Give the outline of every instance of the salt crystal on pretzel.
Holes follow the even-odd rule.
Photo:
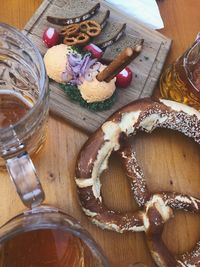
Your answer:
[[[179,256],[173,256],[165,245],[162,239],[162,232],[165,224],[173,215],[173,210],[183,210],[200,214],[200,199],[174,192],[163,192],[153,193],[149,192],[142,172],[137,162],[135,155],[131,155],[130,149],[123,145],[125,141],[130,135],[134,135],[139,131],[152,132],[155,128],[160,127],[176,130],[195,140],[200,145],[200,112],[183,104],[177,103],[173,101],[161,99],[156,101],[149,99],[142,99],[131,103],[113,114],[87,141],[80,152],[77,162],[76,173],[76,182],[78,190],[78,194],[82,208],[91,221],[102,228],[111,230],[122,233],[128,231],[144,231],[151,254],[157,265],[161,267],[174,267],[178,266],[183,267],[195,267],[200,266],[200,243],[199,241],[191,252],[187,252]],[[133,212],[126,212],[122,213],[114,210],[109,210],[103,202],[101,194],[101,188],[100,177],[102,173],[108,166],[108,161],[110,156],[113,151],[120,151],[126,170],[131,181],[131,189],[134,195],[136,202],[144,209]]]

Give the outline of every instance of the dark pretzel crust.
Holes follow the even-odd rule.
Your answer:
[[[80,31],[84,33],[85,33],[91,37],[93,37],[98,36],[101,32],[101,28],[100,23],[99,25],[96,21],[90,20],[86,20],[88,21],[81,22],[80,25]]]
[[[75,35],[79,32],[79,28],[80,28],[79,24],[72,24],[65,26],[61,29],[60,34],[60,35],[69,37],[73,37]]]
[[[158,266],[170,267],[177,266],[200,266],[200,242],[196,245],[192,252],[183,254],[178,257],[173,256],[163,242],[161,235],[164,227],[164,223],[172,217],[174,209],[178,209],[198,213],[200,212],[200,200],[194,197],[173,192],[165,192],[153,193],[149,192],[144,177],[143,173],[139,166],[135,155],[126,144],[125,140],[131,135],[135,135],[137,131],[143,131],[150,132],[158,127],[168,128],[179,131],[193,139],[200,144],[200,113],[194,109],[182,104],[167,100],[160,100],[154,101],[150,99],[144,99],[133,102],[112,115],[88,140],[81,150],[77,161],[76,174],[76,181],[80,203],[84,211],[91,221],[102,228],[116,231],[122,233],[128,231],[145,231],[148,245],[154,259]],[[109,210],[102,201],[101,192],[100,175],[107,167],[108,159],[113,151],[118,151],[122,159],[127,175],[131,182],[131,188],[134,197],[137,203],[143,209],[130,213],[121,213],[117,211]]]
[[[65,36],[63,40],[63,43],[70,46],[71,45],[82,45],[82,46],[87,44],[88,43],[90,38],[89,37],[87,34],[80,32],[77,35],[73,36]]]

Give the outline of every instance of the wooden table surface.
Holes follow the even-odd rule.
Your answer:
[[[58,118],[51,115],[49,119],[47,141],[43,150],[33,159],[41,179],[46,195],[45,203],[64,209],[68,213],[78,219],[102,247],[110,261],[112,267],[126,267],[137,261],[142,261],[151,266],[155,266],[152,261],[145,242],[145,237],[143,233],[135,233],[119,234],[102,230],[91,224],[79,207],[74,180],[74,172],[76,157],[81,147],[87,139],[87,135]],[[199,145],[195,144],[192,140],[172,131],[158,129],[150,135],[140,134],[134,139],[133,145],[138,155],[139,162],[143,168],[149,186],[153,191],[164,190],[172,190],[191,194],[200,198],[200,158]],[[166,65],[168,64],[185,50],[191,44],[200,28],[200,0],[162,0],[158,2],[165,28],[159,31],[174,40]],[[165,242],[173,253],[180,253],[191,248],[200,237],[200,217],[186,213],[179,212],[166,225],[163,236]],[[112,157],[110,168],[102,180],[102,188],[104,199],[109,207],[123,211],[137,208],[132,199],[126,178],[125,178],[116,158]],[[1,0],[0,20],[22,29],[42,0]],[[1,177],[0,194],[1,198],[0,211],[0,225],[24,209],[6,172],[1,171]]]

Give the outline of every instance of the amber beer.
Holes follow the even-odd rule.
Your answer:
[[[90,250],[84,242],[79,238],[69,233],[64,232],[59,230],[49,229],[43,229],[24,233],[19,235],[8,241],[3,244],[0,249],[0,266],[3,267],[95,267],[95,261],[92,254]]]
[[[5,169],[6,167],[11,178],[17,188],[17,192],[24,204],[29,207],[39,205],[44,199],[44,193],[42,189],[36,169],[35,169],[30,156],[36,153],[41,147],[45,139],[45,137],[49,106],[49,95],[48,82],[42,57],[37,48],[32,44],[30,40],[19,31],[4,23],[0,23],[0,81],[0,167]]]
[[[11,92],[5,90],[0,90],[0,129],[3,128],[4,128],[16,123],[17,122],[25,115],[30,108],[31,108],[32,104],[28,102],[25,98],[21,97],[20,96],[19,94],[15,94],[15,93],[11,91]]]
[[[13,91],[9,90],[2,90],[1,88],[0,93],[0,129],[2,129],[14,125],[21,120],[32,107],[33,107],[34,103],[32,99],[21,95]],[[35,133],[30,135],[26,140],[26,144],[28,149],[31,153],[32,156],[40,150],[46,138],[46,130],[43,128],[46,128],[46,123],[39,125],[37,131],[35,131]],[[0,165],[3,165],[1,158],[0,160]]]
[[[2,129],[8,127],[15,124],[25,116],[27,112],[31,109],[34,104],[31,98],[26,98],[22,96],[21,95],[9,90],[0,90],[0,129]],[[32,156],[38,152],[41,148],[46,138],[46,133],[45,129],[42,128],[46,128],[46,124],[41,124],[37,130],[34,135],[30,135],[29,137],[26,141],[27,147],[31,147],[30,151]]]
[[[162,97],[186,104],[193,107],[198,110],[200,110],[200,41],[196,40],[191,47],[185,53],[166,69],[166,71],[161,75],[160,82],[160,90]]]
[[[90,234],[82,227],[78,221],[63,212],[55,208],[47,206],[41,206],[24,212],[12,219],[0,228],[0,266],[3,267],[109,267],[109,264],[100,247],[96,243]]]
[[[5,151],[13,151],[18,146],[17,141],[24,144],[24,150],[29,153],[33,154],[41,145],[44,140],[45,131],[49,105],[49,98],[48,79],[47,79],[43,60],[39,52],[27,38],[22,33],[8,25],[0,23],[0,38],[1,42],[0,49],[0,74],[1,78],[0,89],[0,157],[0,166],[6,165],[2,158],[5,154]],[[15,137],[17,142],[11,144],[11,140],[14,140]],[[11,129],[12,133],[8,133],[8,129]]]

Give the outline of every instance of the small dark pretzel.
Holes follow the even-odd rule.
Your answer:
[[[80,25],[80,31],[85,33],[89,35],[90,37],[94,37],[99,35],[101,32],[101,27],[97,22],[92,20],[88,20],[88,21],[81,22]]]
[[[76,36],[77,40],[77,44],[86,44],[90,39],[88,35],[84,33],[79,33],[77,37]]]
[[[79,24],[72,24],[67,26],[66,26],[61,29],[60,34],[64,36],[71,37],[78,33],[79,32],[79,28],[80,28]]]
[[[66,36],[64,38],[63,43],[70,46],[75,45],[84,45],[88,43],[90,39],[88,35],[84,33],[79,33],[75,36],[70,37]]]

